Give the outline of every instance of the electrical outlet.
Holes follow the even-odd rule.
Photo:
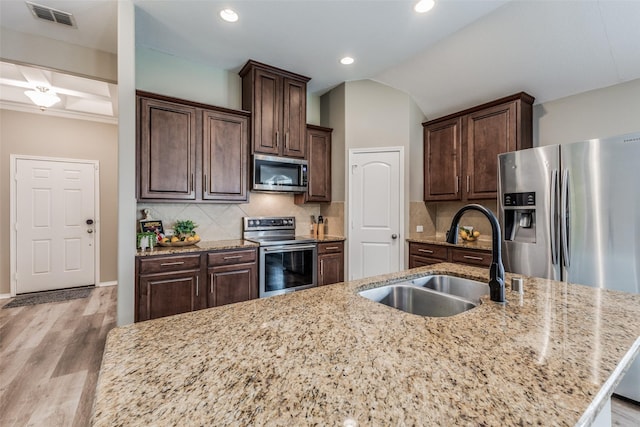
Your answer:
[[[416,232],[423,232],[424,230],[423,226],[421,225],[417,225],[416,228]]]

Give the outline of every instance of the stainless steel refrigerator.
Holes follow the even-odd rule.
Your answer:
[[[640,294],[640,133],[603,139],[541,147],[499,155],[499,195],[498,208],[503,237],[503,259],[505,270],[509,272]],[[640,403],[640,360],[636,360],[615,393]]]

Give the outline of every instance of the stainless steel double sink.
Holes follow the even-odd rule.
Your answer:
[[[456,315],[476,307],[480,302],[481,296],[489,294],[489,286],[485,283],[468,279],[445,275],[429,275],[412,280],[395,283],[377,288],[360,291],[359,295],[376,302],[413,314],[432,317],[446,317]]]

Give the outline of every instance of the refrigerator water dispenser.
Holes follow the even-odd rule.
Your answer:
[[[536,243],[536,223],[535,192],[524,192],[522,193],[509,193],[504,195],[504,236],[505,240],[523,243]]]

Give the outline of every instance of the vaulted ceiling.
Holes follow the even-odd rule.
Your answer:
[[[436,0],[435,9],[419,16],[411,9],[415,1],[393,0],[255,0],[215,1],[187,0],[175,1],[133,0],[136,10],[136,46],[160,51],[212,67],[236,71],[250,58],[312,77],[309,88],[312,93],[322,94],[343,81],[373,79],[409,93],[429,118],[491,99],[523,90],[535,96],[537,103],[640,78],[640,0],[622,0],[521,0]],[[116,0],[71,1],[67,0],[38,0],[40,4],[72,13],[77,23],[75,29],[35,19],[23,0],[3,0],[0,4],[0,25],[15,31],[30,33],[109,52],[116,52]],[[235,24],[225,23],[216,15],[223,7],[233,7],[241,16]],[[338,60],[346,54],[355,58],[353,66],[342,66]]]

